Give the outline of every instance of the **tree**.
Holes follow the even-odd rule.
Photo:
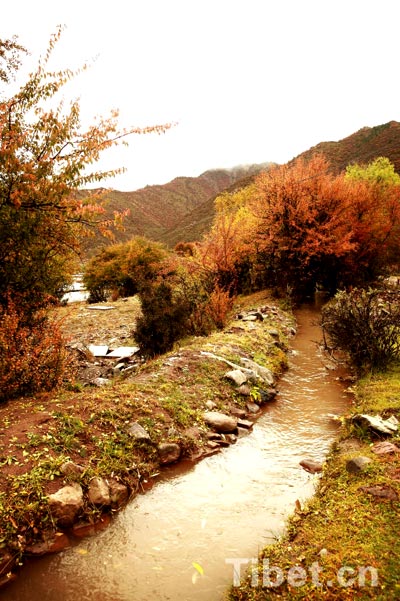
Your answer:
[[[109,224],[104,219],[104,212],[100,204],[99,182],[122,169],[106,172],[93,168],[103,151],[116,144],[128,134],[166,131],[168,125],[138,129],[122,130],[117,127],[117,112],[112,112],[109,118],[101,118],[86,129],[81,127],[79,103],[75,100],[66,110],[61,100],[57,105],[57,95],[75,74],[69,69],[49,73],[48,62],[61,33],[60,27],[50,40],[47,52],[19,90],[8,98],[4,90],[0,97],[0,319],[0,381],[4,389],[0,398],[31,392],[50,387],[60,382],[65,361],[63,344],[59,327],[51,322],[47,309],[51,300],[58,296],[70,274],[79,251],[82,236],[96,226],[106,231]],[[0,41],[0,81],[8,84],[19,65],[24,48],[13,39]],[[87,190],[88,186],[95,186],[95,190]]]
[[[25,48],[17,42],[15,35],[12,39],[0,40],[0,82],[9,83],[21,65],[21,54],[28,52]]]
[[[117,112],[112,112],[109,118],[101,118],[85,130],[81,128],[79,103],[75,101],[65,110],[62,102],[56,105],[57,95],[75,74],[68,69],[52,73],[47,70],[48,60],[62,32],[60,28],[51,38],[47,51],[35,70],[16,94],[9,98],[1,98],[0,106],[0,305],[6,304],[10,293],[18,296],[26,309],[46,305],[50,296],[57,295],[68,277],[78,253],[81,237],[92,227],[107,229],[108,224],[104,219],[104,212],[99,204],[98,184],[105,178],[117,174],[121,169],[105,172],[93,168],[101,153],[129,134],[166,131],[168,125],[141,129],[119,130],[117,123]],[[12,53],[7,62],[9,71],[16,67],[18,45],[11,46],[4,41],[0,48]],[[7,69],[1,78],[6,81],[9,77]],[[87,186],[96,186],[97,190],[87,190]]]
[[[400,185],[400,175],[396,173],[393,165],[387,157],[379,157],[366,165],[362,165],[355,163],[347,166],[346,171],[346,178],[350,180],[367,181],[367,182],[379,184],[383,186]]]
[[[317,282],[334,289],[336,288],[340,261],[355,248],[350,227],[347,199],[347,191],[342,177],[335,177],[329,173],[329,165],[323,156],[314,156],[308,163],[299,158],[294,164],[275,167],[260,175],[256,180],[256,191],[252,204],[259,221],[255,242],[259,256],[263,263],[271,286],[294,289],[301,295],[305,295],[314,291]]]
[[[250,185],[238,191],[231,193],[226,192],[217,197],[215,201],[216,214],[210,232],[204,236],[201,244],[197,245],[195,255],[207,273],[212,282],[212,288],[216,285],[235,293],[251,288],[252,269],[254,256],[254,236],[257,220],[250,208],[250,200],[255,192],[254,185]]]
[[[387,158],[381,157],[366,165],[353,164],[347,168],[345,178],[348,188],[350,215],[353,231],[353,240],[356,244],[357,252],[348,257],[347,263],[354,276],[353,284],[363,284],[371,282],[391,269],[396,268],[400,258],[400,176],[394,171],[394,167]]]
[[[116,297],[132,296],[137,293],[152,280],[156,277],[161,261],[167,256],[167,252],[161,243],[155,242],[138,236],[127,242],[113,245],[104,248],[86,265],[83,278],[84,284],[90,294],[90,300],[94,302],[105,301],[110,294]]]

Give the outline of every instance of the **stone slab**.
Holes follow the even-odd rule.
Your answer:
[[[135,346],[126,346],[124,347],[119,347],[116,349],[112,351],[107,354],[107,358],[124,358],[132,356],[140,350],[139,347]]]
[[[102,311],[113,310],[116,308],[113,306],[88,306],[87,309],[92,310],[97,310]]]
[[[88,348],[94,357],[105,357],[109,351],[109,347],[106,345],[89,345]]]

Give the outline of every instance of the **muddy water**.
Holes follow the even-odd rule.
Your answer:
[[[57,555],[34,562],[27,566],[18,580],[3,591],[2,598],[9,601],[185,601],[216,601],[222,599],[226,589],[232,582],[233,571],[232,560],[239,558],[254,558],[264,545],[273,541],[283,532],[285,519],[293,510],[296,499],[303,500],[312,494],[316,477],[308,474],[298,465],[302,458],[323,459],[336,433],[337,426],[327,415],[346,411],[350,400],[335,372],[328,370],[315,342],[320,339],[319,329],[315,324],[318,315],[313,308],[303,308],[298,314],[299,329],[290,358],[290,368],[280,383],[277,401],[269,405],[257,422],[251,435],[239,439],[237,443],[219,454],[204,460],[195,466],[181,466],[167,471],[162,479],[146,494],[138,497],[116,517],[109,529]]]

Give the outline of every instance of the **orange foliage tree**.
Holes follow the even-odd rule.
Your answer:
[[[355,244],[355,250],[346,257],[345,264],[348,276],[352,284],[370,283],[379,276],[386,275],[393,269],[398,269],[400,258],[400,178],[394,171],[393,167],[387,159],[380,158],[365,166],[353,165],[347,169],[345,177],[347,188],[350,219],[352,226],[352,238]]]
[[[79,104],[75,101],[66,109],[61,101],[57,103],[57,95],[75,74],[68,69],[49,73],[48,65],[51,54],[61,34],[61,28],[51,37],[47,51],[34,70],[17,92],[8,97],[5,89],[0,92],[0,354],[0,384],[12,396],[54,385],[60,381],[63,364],[63,347],[59,331],[50,321],[46,309],[51,301],[59,295],[71,274],[83,234],[93,228],[108,228],[99,199],[99,192],[87,190],[88,186],[97,187],[102,180],[122,170],[103,171],[93,168],[102,152],[130,134],[165,131],[169,125],[124,130],[118,129],[117,112],[112,112],[110,118],[100,119],[86,129],[81,126]],[[0,40],[0,80],[7,87],[20,63],[24,49],[13,40]]]
[[[122,138],[132,133],[140,134],[155,131],[163,131],[169,126],[158,126],[141,129],[119,130],[117,122],[117,112],[112,112],[109,118],[101,118],[86,129],[81,127],[79,103],[75,101],[66,109],[60,101],[57,105],[57,95],[63,87],[75,74],[68,69],[52,73],[48,71],[48,61],[61,33],[61,28],[50,40],[48,49],[35,70],[16,94],[8,98],[1,95],[0,104],[0,304],[4,304],[10,292],[24,299],[25,305],[36,307],[45,305],[49,295],[57,295],[65,282],[77,253],[82,234],[94,226],[106,229],[109,224],[105,222],[98,191],[87,191],[88,186],[97,187],[102,180],[122,170],[100,171],[93,168],[103,151],[118,143]],[[3,42],[0,46],[4,51],[0,57],[11,70],[17,66],[15,54],[19,48]],[[3,68],[4,75],[2,79],[7,82],[8,70]]]
[[[257,235],[258,251],[263,260],[270,284],[294,289],[302,295],[313,292],[317,283],[332,291],[347,285],[367,285],[399,259],[400,195],[400,186],[364,179],[331,175],[329,165],[322,156],[314,156],[309,162],[299,159],[294,164],[277,167],[259,176],[256,181],[256,193],[253,198],[253,209],[259,220]]]
[[[306,293],[318,282],[335,287],[337,266],[340,260],[355,248],[349,221],[347,198],[343,177],[333,177],[329,172],[329,165],[322,156],[315,156],[308,163],[299,158],[294,164],[276,167],[259,176],[256,181],[256,193],[253,200],[253,209],[259,219],[257,235],[258,251],[263,258],[270,283],[279,286],[284,285]]]

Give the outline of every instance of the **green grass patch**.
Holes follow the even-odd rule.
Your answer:
[[[398,559],[400,555],[400,502],[400,454],[379,456],[372,452],[372,445],[380,439],[370,433],[348,428],[342,434],[340,442],[335,443],[328,458],[316,493],[305,507],[297,509],[288,522],[286,534],[277,544],[266,547],[262,552],[253,573],[246,576],[238,587],[232,587],[226,595],[230,601],[279,599],[308,600],[396,599],[400,597],[400,585],[398,575]],[[387,416],[398,413],[400,406],[400,366],[396,365],[387,372],[364,377],[355,387],[356,405],[353,411]],[[369,456],[372,460],[365,470],[357,474],[349,473],[346,468],[347,460],[358,455]],[[397,498],[378,497],[367,492],[364,487],[390,491],[389,497],[397,494]],[[400,445],[400,438],[396,436],[390,440]],[[282,583],[277,582],[277,576],[282,577]]]

